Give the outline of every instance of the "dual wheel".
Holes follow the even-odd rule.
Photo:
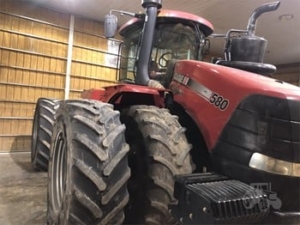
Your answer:
[[[50,151],[51,140],[52,136],[54,123],[55,119],[55,115],[59,105],[59,101],[55,99],[43,98],[39,98],[36,104],[35,110],[32,130],[31,149],[31,160],[33,168],[38,171],[48,171],[48,166]]]
[[[55,116],[55,122],[53,128],[49,159],[48,184],[48,203],[47,220],[48,224],[164,224],[173,223],[172,218],[168,211],[168,204],[173,201],[174,178],[175,174],[184,174],[193,172],[189,152],[191,147],[187,142],[183,129],[178,122],[177,117],[173,116],[165,109],[160,109],[154,106],[133,106],[120,112],[114,110],[111,105],[97,101],[85,100],[69,100],[60,102],[60,106]]]

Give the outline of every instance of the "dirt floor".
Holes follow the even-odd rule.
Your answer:
[[[47,173],[43,172],[37,172],[32,169],[30,158],[30,153],[0,153],[0,225],[41,225],[46,224],[46,219],[47,179]]]

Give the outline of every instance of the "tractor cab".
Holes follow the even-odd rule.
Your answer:
[[[207,21],[200,17],[176,11],[164,10],[160,10],[158,14],[153,35],[153,43],[149,59],[148,68],[149,78],[159,81],[163,84],[164,82],[168,67],[171,68],[176,60],[202,60],[206,44],[206,38],[212,31],[212,25]],[[139,59],[139,54],[141,47],[142,41],[141,41],[143,29],[143,19],[133,19],[120,28],[120,34],[123,38],[121,50],[119,77],[120,81],[130,82],[135,82],[135,78],[137,77],[137,66]]]
[[[119,65],[118,76],[120,82],[130,83],[161,88],[167,87],[171,80],[174,66],[177,60],[194,60],[201,61],[209,45],[207,39],[213,32],[213,27],[210,22],[198,16],[184,12],[168,10],[161,10],[161,0],[149,0],[143,2],[142,6],[146,9],[144,13],[137,14],[114,10],[107,16],[105,22],[105,37],[112,37],[117,27],[117,18],[111,13],[116,12],[134,17],[120,28],[119,33],[123,37],[123,42],[119,50]],[[213,59],[213,63],[228,67],[231,67],[268,76],[274,73],[277,69],[274,65],[263,63],[263,59],[267,44],[267,40],[261,37],[255,36],[255,27],[257,19],[263,13],[276,10],[279,6],[281,2],[273,2],[275,3],[266,4],[256,9],[252,14],[248,22],[247,30],[240,30],[232,29],[228,31],[226,35],[220,35],[226,38],[224,50],[224,59],[218,58]],[[219,35],[212,35],[213,38]]]

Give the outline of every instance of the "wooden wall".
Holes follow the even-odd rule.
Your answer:
[[[40,97],[58,98],[63,99],[65,95],[65,88],[70,15],[57,12],[36,6],[24,1],[12,0],[2,0],[0,6],[0,152],[23,151],[30,151],[32,122],[36,100]],[[103,28],[101,23],[83,18],[75,17],[75,26],[73,52],[72,56],[70,90],[69,98],[80,98],[81,90],[113,84],[116,80],[116,69],[107,65],[105,60],[108,55],[108,47],[107,40],[102,36]],[[273,77],[299,86],[300,64],[278,66],[278,71]]]
[[[277,65],[277,71],[272,77],[276,79],[284,81],[288,83],[290,83],[297,86],[300,86],[300,63],[292,63],[294,64],[282,65]]]
[[[1,1],[0,8],[0,152],[23,151],[30,151],[31,139],[32,120],[34,112],[35,103],[39,97],[46,97],[63,99],[65,95],[65,87],[68,45],[70,19],[70,15],[57,12],[16,0]],[[107,40],[102,36],[103,30],[101,23],[82,18],[75,17],[75,26],[73,52],[71,71],[70,91],[69,98],[79,98],[82,90],[97,87],[113,84],[116,80],[116,69],[105,65],[105,57],[108,55],[107,50]]]

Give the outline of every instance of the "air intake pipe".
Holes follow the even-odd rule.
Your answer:
[[[146,10],[145,20],[142,34],[141,45],[139,52],[137,63],[137,72],[136,83],[140,85],[144,85],[147,86],[150,80],[149,77],[148,67],[152,48],[154,32],[155,28],[157,13],[159,8],[161,8],[162,0],[142,0],[142,5]]]

